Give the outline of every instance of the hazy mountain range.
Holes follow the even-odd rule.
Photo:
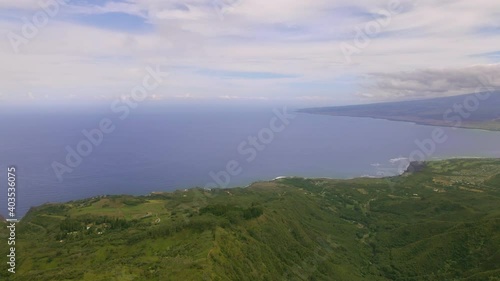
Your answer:
[[[500,130],[500,92],[483,93],[419,100],[379,103],[363,105],[311,108],[302,109],[300,112],[338,116],[363,117],[367,117],[399,121],[414,122],[419,124],[452,127],[473,128],[498,131],[496,130]]]

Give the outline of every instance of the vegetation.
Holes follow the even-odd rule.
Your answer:
[[[256,183],[247,188],[203,190],[199,188],[169,193],[154,193],[147,196],[104,196],[61,204],[48,204],[33,209],[24,217],[17,230],[17,274],[8,274],[5,262],[0,273],[0,280],[276,280],[482,280],[500,280],[500,160],[489,159],[457,160],[430,162],[399,177],[379,179],[364,178],[349,180],[286,178],[273,181]],[[0,255],[6,257],[6,243],[0,243]],[[6,227],[0,229],[0,239],[6,241]]]
[[[469,128],[496,131],[500,131],[500,113],[498,109],[500,106],[500,92],[490,92],[420,100],[397,102],[378,103],[374,104],[303,109],[301,112],[339,116],[362,117],[367,117],[398,121],[413,122],[419,124],[439,126]]]

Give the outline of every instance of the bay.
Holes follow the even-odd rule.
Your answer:
[[[298,113],[286,124],[278,117],[283,115],[283,107],[267,108],[234,107],[210,108],[184,106],[149,109],[145,106],[133,112],[122,121],[120,115],[107,110],[41,113],[2,113],[0,124],[0,172],[0,192],[7,194],[6,170],[9,165],[17,166],[18,188],[17,193],[18,215],[23,216],[30,208],[47,202],[59,202],[107,194],[147,194],[154,191],[168,191],[193,187],[225,187],[246,186],[254,181],[269,180],[282,176],[343,178],[396,175],[401,172],[401,163],[416,151],[420,151],[429,159],[460,157],[500,157],[500,132],[447,128],[442,128],[447,140],[422,149],[417,143],[428,143],[435,127],[366,118],[336,117]],[[111,120],[115,130],[103,135],[102,144],[92,146],[92,151],[75,167],[67,166],[68,147],[76,151],[80,141],[88,140],[81,131],[96,129],[104,118]],[[59,180],[53,166],[56,162],[72,169]],[[258,145],[252,145],[249,137],[257,139]],[[1,195],[2,206],[7,206],[5,196]],[[0,213],[6,217],[7,208],[1,208]]]

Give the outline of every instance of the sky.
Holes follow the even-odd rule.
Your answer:
[[[132,0],[124,1],[72,0],[0,0],[0,104],[27,104],[41,102],[106,102],[126,96],[148,75],[147,68],[156,69],[165,74],[159,86],[148,92],[147,99],[156,102],[201,102],[212,101],[270,102],[309,105],[341,105],[445,96],[471,93],[481,82],[500,87],[500,4],[494,0],[318,0],[312,1],[300,0]]]

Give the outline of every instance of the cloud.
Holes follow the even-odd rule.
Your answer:
[[[53,97],[73,95],[80,98],[113,97],[129,90],[133,83],[142,77],[141,69],[150,64],[158,64],[172,71],[173,77],[155,94],[159,97],[172,97],[188,92],[194,97],[212,98],[227,97],[278,99],[323,104],[329,102],[363,102],[366,98],[378,100],[429,97],[464,93],[473,89],[475,79],[486,74],[498,75],[498,66],[491,64],[497,62],[500,43],[500,31],[498,21],[498,3],[492,0],[460,1],[400,0],[401,12],[393,16],[388,24],[347,65],[339,45],[355,40],[356,27],[362,27],[374,20],[381,11],[387,9],[392,0],[320,0],[312,2],[300,0],[178,0],[167,1],[159,0],[93,1],[70,1],[44,26],[39,28],[37,36],[20,46],[21,53],[15,55],[8,40],[0,40],[0,58],[4,66],[0,71],[0,92],[4,93],[3,99],[25,99],[26,92]],[[23,17],[30,20],[40,8],[36,1],[26,0],[11,1],[0,0],[0,14],[9,16],[0,20],[0,33],[4,35],[10,32],[21,34],[24,24]]]
[[[270,97],[265,97],[255,96],[245,97],[233,95],[225,95],[217,97],[220,99],[227,100],[268,100],[269,98]]]
[[[6,9],[4,8],[11,9],[36,9],[40,7],[40,5],[36,2],[38,1],[26,0],[18,0],[14,1],[6,0],[0,0],[0,9]]]
[[[308,101],[326,101],[331,102],[335,101],[335,99],[334,97],[322,96],[299,96],[293,98],[297,100]]]
[[[500,64],[490,64],[488,65],[477,65],[461,68],[426,69],[422,70],[387,73],[375,73],[368,76],[368,81],[365,86],[366,90],[370,94],[363,94],[367,97],[379,99],[405,99],[424,98],[448,96],[471,93],[476,92],[479,88],[485,90],[491,88],[500,89]]]

